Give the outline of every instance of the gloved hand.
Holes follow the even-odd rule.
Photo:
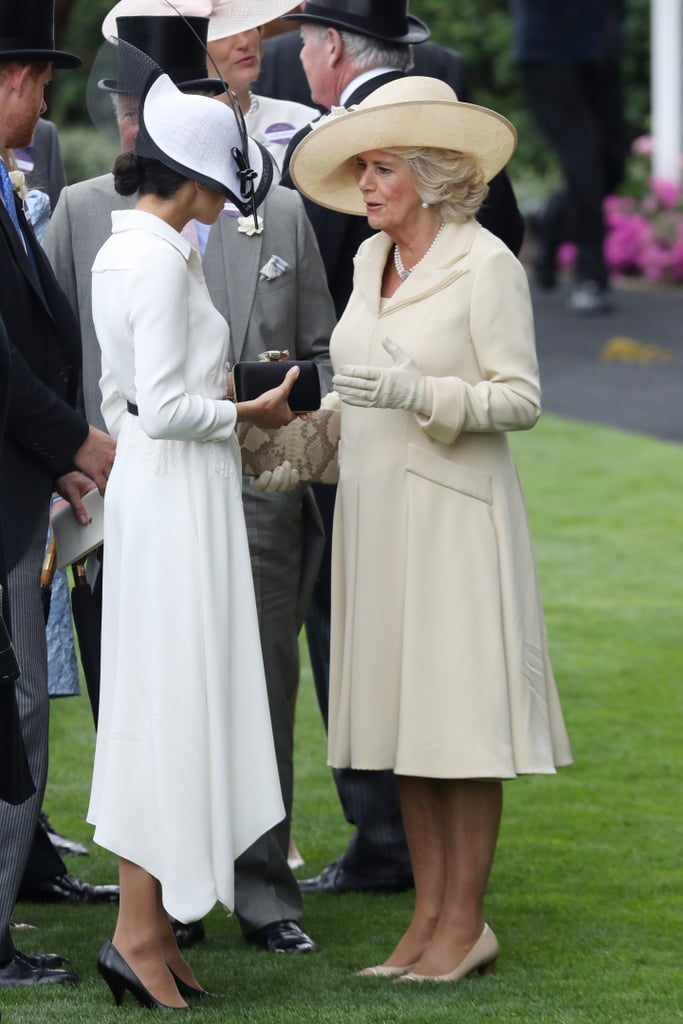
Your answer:
[[[343,366],[333,378],[333,388],[347,404],[363,407],[401,409],[421,414],[426,417],[431,416],[433,402],[431,383],[418,368],[411,357],[388,337],[381,344],[394,360],[395,366],[387,368],[365,366]]]
[[[254,491],[262,493],[285,493],[294,489],[299,483],[299,471],[292,467],[288,461],[284,462],[273,470],[266,470],[251,481],[251,487]]]

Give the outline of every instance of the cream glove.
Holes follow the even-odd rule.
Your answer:
[[[254,491],[262,493],[285,493],[294,489],[299,483],[299,471],[292,467],[288,461],[284,462],[272,470],[266,470],[251,481],[251,487]]]
[[[381,342],[384,348],[394,360],[395,366],[387,368],[365,366],[343,366],[333,378],[333,386],[344,402],[354,406],[396,409],[401,409],[419,414],[427,418],[431,415],[433,402],[431,382],[420,371],[411,357],[388,337]]]

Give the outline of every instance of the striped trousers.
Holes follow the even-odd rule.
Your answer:
[[[17,701],[28,760],[37,792],[28,800],[16,807],[0,800],[0,963],[12,958],[14,949],[9,930],[9,924],[33,838],[44,793],[48,765],[49,701],[47,686],[47,660],[44,619],[40,593],[40,577],[47,526],[47,506],[44,520],[40,525],[29,548],[8,575],[8,587],[12,609],[13,639],[21,671],[16,687]]]

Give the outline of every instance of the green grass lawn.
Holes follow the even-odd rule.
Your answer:
[[[553,660],[576,763],[553,778],[529,778],[506,784],[503,827],[487,903],[487,917],[502,945],[496,976],[474,977],[454,986],[404,986],[353,977],[352,971],[385,958],[410,916],[412,895],[306,896],[304,925],[321,944],[321,952],[308,958],[278,957],[245,946],[236,923],[217,908],[206,921],[207,941],[188,954],[200,980],[222,996],[202,1006],[202,1019],[257,1024],[390,1024],[472,1024],[476,1022],[662,1024],[683,1020],[681,716],[683,701],[683,447],[546,416],[533,432],[512,437],[532,521]],[[113,930],[115,910],[18,904],[14,919],[33,923],[37,929],[16,937],[26,951],[57,951],[70,955],[83,984],[0,993],[4,1024],[70,1024],[146,1016],[127,999],[125,1011],[118,1010],[95,970],[96,951]],[[342,849],[350,830],[342,819],[325,759],[324,739],[308,667],[305,663],[299,699],[294,834],[307,863],[300,874],[315,873]],[[84,821],[94,734],[86,700],[69,699],[53,703],[51,762],[46,808],[57,829],[86,842],[92,833]],[[115,880],[115,858],[91,845],[91,856],[70,860],[69,869],[92,882]]]

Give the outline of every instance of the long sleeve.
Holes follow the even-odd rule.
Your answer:
[[[530,429],[537,422],[541,408],[539,375],[534,340],[533,316],[525,272],[516,259],[502,248],[488,254],[477,267],[471,293],[470,322],[471,341],[483,380],[473,385],[458,377],[431,378],[434,402],[431,418],[420,422],[426,433],[443,443],[452,444],[462,431],[489,432]]]
[[[190,275],[186,261],[174,248],[162,246],[155,251],[154,258],[140,261],[129,278],[130,321],[135,353],[135,392],[142,427],[151,438],[206,441],[227,439],[234,431],[236,412],[234,403],[187,393],[184,372],[189,344],[201,344],[201,338],[190,337],[190,318],[189,299]]]

